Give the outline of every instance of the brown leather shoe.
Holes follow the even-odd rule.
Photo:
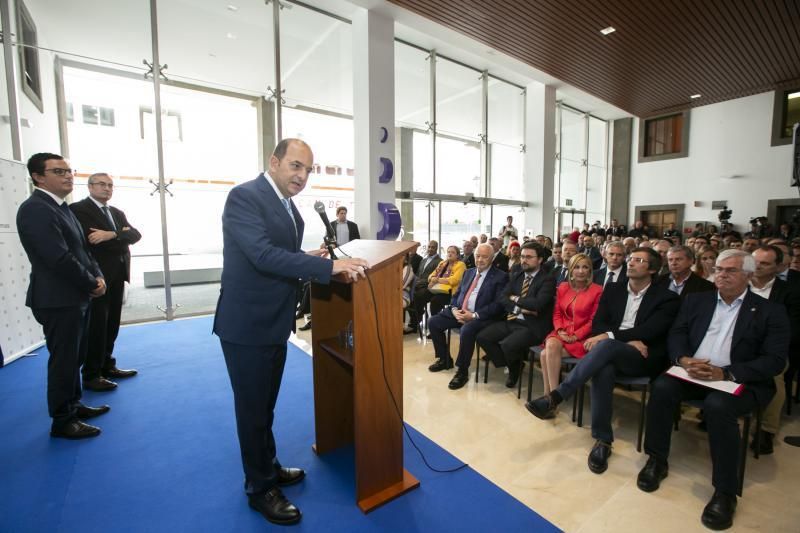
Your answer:
[[[101,432],[100,428],[87,424],[79,420],[75,420],[59,427],[52,427],[50,433],[51,437],[75,440],[94,437],[98,436]]]
[[[88,390],[99,392],[104,392],[113,390],[117,388],[117,383],[106,379],[102,377],[100,377],[87,381],[83,380],[83,389]]]

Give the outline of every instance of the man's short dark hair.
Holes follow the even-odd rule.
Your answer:
[[[344,211],[346,214],[348,210],[347,209],[345,206],[338,206],[336,210],[336,215],[337,215],[342,211]]]
[[[532,250],[536,252],[538,258],[545,260],[550,256],[546,248],[539,243],[535,241],[528,241],[521,246],[521,250]]]
[[[27,167],[30,177],[35,173],[43,175],[45,170],[47,160],[65,160],[61,155],[50,153],[37,153],[30,157],[27,163]]]
[[[646,253],[649,257],[648,258],[648,270],[654,271],[653,276],[657,276],[662,266],[662,260],[661,256],[658,252],[651,248],[647,247],[638,247],[632,250],[631,254],[638,252]]]
[[[280,161],[285,157],[287,151],[289,146],[293,143],[297,142],[308,147],[307,143],[306,143],[300,139],[292,138],[287,138],[280,141],[275,148],[272,154],[275,157]]]
[[[773,245],[765,245],[759,246],[756,250],[767,252],[772,251],[775,255],[776,264],[780,265],[783,262],[784,254],[780,247]]]

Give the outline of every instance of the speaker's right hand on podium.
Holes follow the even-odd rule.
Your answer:
[[[357,281],[359,277],[365,278],[366,276],[365,272],[370,266],[366,260],[359,258],[349,258],[345,259],[338,259],[333,261],[332,275],[336,275],[340,273],[344,273],[354,281]]]

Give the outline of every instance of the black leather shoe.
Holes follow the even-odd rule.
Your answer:
[[[260,513],[269,521],[276,524],[285,525],[291,525],[299,522],[301,518],[301,512],[290,502],[285,497],[278,487],[274,487],[265,494],[255,495],[248,495],[248,502],[250,507]]]
[[[785,437],[784,438],[784,442],[789,445],[797,447],[800,447],[800,436],[787,436]]]
[[[79,420],[75,420],[62,426],[52,428],[50,433],[51,437],[75,440],[89,438],[98,436],[101,432],[100,428],[87,424]]]
[[[116,389],[118,385],[114,382],[106,379],[102,377],[100,377],[87,381],[83,380],[83,389],[88,390],[100,392],[110,391]]]
[[[702,523],[708,528],[714,530],[724,530],[730,528],[733,523],[733,517],[735,513],[737,502],[736,496],[728,495],[716,490],[711,499],[704,509],[701,519]]]
[[[525,407],[529,412],[538,418],[545,420],[555,418],[557,406],[549,394],[530,401],[526,402]]]
[[[601,474],[607,470],[608,464],[608,460],[612,452],[612,444],[601,440],[597,440],[590,452],[588,459],[588,466],[591,471],[596,474]]]
[[[508,375],[505,384],[507,388],[515,388],[517,384],[522,366],[522,360],[517,362],[513,363],[508,366]]]
[[[110,406],[104,405],[97,407],[93,407],[87,406],[80,404],[76,409],[76,416],[80,419],[88,419],[96,417],[104,414],[110,411]]]
[[[469,380],[469,375],[467,371],[463,371],[459,369],[455,375],[449,383],[448,387],[452,390],[456,390],[461,388],[465,386]]]
[[[133,377],[137,375],[138,371],[134,369],[120,369],[116,367],[112,367],[102,372],[104,378],[122,379]]]
[[[762,430],[760,433],[761,438],[758,444],[758,455],[769,455],[774,453],[774,447],[773,442],[774,436],[772,433]],[[750,445],[750,449],[755,452],[756,450],[756,444],[757,446],[755,435],[752,440]]]
[[[659,488],[660,482],[668,476],[668,463],[657,459],[651,455],[648,459],[647,463],[638,475],[637,481],[637,485],[642,491],[649,492],[654,492]]]
[[[310,321],[298,328],[301,331],[306,331],[311,329],[312,327],[312,322]]]
[[[291,468],[283,467],[278,470],[278,475],[277,484],[280,486],[287,486],[295,484],[301,481],[305,478],[305,470],[298,468]]]
[[[433,364],[428,367],[429,371],[433,372],[437,372],[451,368],[452,368],[453,364],[453,359],[448,357],[447,359],[443,359],[439,358]]]

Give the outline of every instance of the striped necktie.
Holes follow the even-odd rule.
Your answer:
[[[526,297],[529,289],[532,278],[532,276],[526,274],[521,290],[519,299]],[[518,315],[512,312],[507,315],[506,319],[510,321],[511,320],[515,320]]]

